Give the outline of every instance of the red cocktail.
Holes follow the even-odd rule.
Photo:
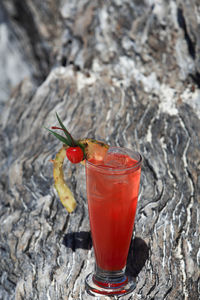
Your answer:
[[[140,154],[123,148],[112,147],[102,142],[92,139],[83,139],[75,140],[65,127],[58,115],[56,114],[59,123],[61,127],[53,126],[52,129],[58,129],[64,131],[65,137],[49,129],[48,130],[64,144],[57,154],[53,162],[54,166],[53,173],[55,182],[55,186],[61,201],[69,212],[73,212],[76,206],[76,202],[70,190],[64,180],[63,173],[63,163],[65,156],[73,163],[86,162],[86,171],[88,202],[90,222],[93,242],[96,260],[96,269],[95,274],[89,274],[86,279],[86,288],[89,294],[94,295],[119,295],[126,294],[133,290],[135,286],[134,282],[126,277],[124,272],[133,228],[138,196],[142,159]]]
[[[103,161],[91,160],[86,162],[87,195],[91,230],[96,262],[96,271],[94,275],[89,275],[86,280],[86,286],[89,293],[94,295],[99,294],[112,295],[129,293],[135,287],[134,283],[127,278],[124,272],[125,267],[132,234],[135,216],[139,189],[141,168],[141,158],[140,154],[123,148],[111,147]]]

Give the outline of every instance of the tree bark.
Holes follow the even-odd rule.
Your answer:
[[[51,160],[60,147],[59,142],[43,128],[56,125],[55,111],[59,114],[65,125],[75,138],[89,137],[102,140],[110,144],[139,150],[143,156],[141,185],[134,230],[134,236],[129,255],[127,272],[136,278],[136,290],[126,299],[183,300],[197,300],[199,288],[199,268],[200,254],[199,250],[200,126],[200,32],[199,28],[200,10],[199,0],[135,1],[77,1],[2,0],[1,5],[1,27],[0,59],[5,63],[2,68],[0,82],[8,87],[1,93],[0,143],[1,147],[0,158],[1,163],[0,174],[0,299],[33,300],[90,299],[84,289],[84,278],[94,267],[94,255],[91,241],[87,205],[84,167],[80,165],[73,166],[66,160],[65,177],[79,205],[73,214],[68,214],[60,202],[54,189]]]

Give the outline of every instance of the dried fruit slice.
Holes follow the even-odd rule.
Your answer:
[[[66,156],[66,146],[63,146],[56,155],[55,159],[53,161],[54,166],[53,167],[53,175],[55,183],[55,187],[59,196],[60,199],[63,205],[67,210],[69,212],[73,212],[76,207],[76,202],[71,191],[67,185],[64,179],[63,169],[63,165],[64,159]]]

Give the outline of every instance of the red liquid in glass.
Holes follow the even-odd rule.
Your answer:
[[[131,239],[136,211],[139,188],[141,168],[137,167],[123,171],[123,174],[117,174],[117,170],[114,175],[107,171],[106,166],[101,163],[101,172],[97,168],[90,166],[86,167],[87,177],[87,192],[91,231],[97,266],[103,270],[112,271],[121,270],[126,264],[127,257]],[[133,166],[138,162],[125,155],[126,159],[126,165],[122,167],[129,167]],[[98,162],[90,161],[93,165]]]

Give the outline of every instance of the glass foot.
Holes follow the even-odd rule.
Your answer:
[[[95,277],[91,272],[86,278],[85,281],[86,290],[89,295],[96,296],[106,295],[109,296],[120,296],[125,295],[130,293],[135,289],[136,285],[134,281],[130,278],[124,275],[124,276],[121,280],[117,282],[116,280],[112,281],[107,280],[105,281],[101,281],[96,278]]]

